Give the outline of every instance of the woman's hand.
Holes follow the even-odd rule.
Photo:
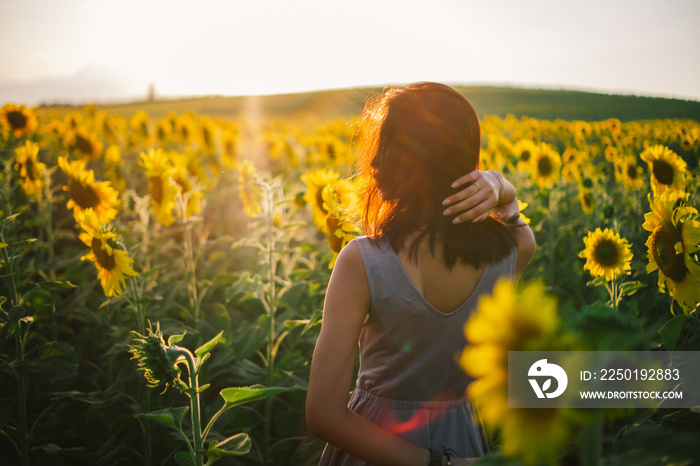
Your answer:
[[[475,170],[459,178],[452,185],[453,189],[466,185],[466,187],[445,199],[442,204],[447,208],[443,211],[443,215],[455,215],[452,222],[456,224],[469,221],[476,222],[485,220],[497,206],[509,202],[507,198],[510,193],[510,187],[515,195],[514,188],[504,179],[500,173],[492,170],[486,171]]]

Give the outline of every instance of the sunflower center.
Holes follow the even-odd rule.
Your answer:
[[[202,129],[202,136],[204,143],[207,147],[211,146],[211,134],[208,128],[206,128],[206,127]]]
[[[225,149],[226,153],[232,156],[234,155],[235,148],[235,144],[231,141],[227,141],[224,147],[225,147]]]
[[[607,239],[602,239],[596,246],[593,252],[594,261],[604,267],[611,267],[618,263],[619,255],[617,244],[613,240]]]
[[[75,136],[75,141],[74,145],[82,154],[89,155],[93,154],[93,146],[91,142],[79,134]]]
[[[552,171],[552,165],[551,160],[547,157],[541,157],[538,161],[537,165],[538,171],[542,176],[548,176]]]
[[[164,193],[163,182],[160,177],[148,177],[148,186],[153,200],[158,204],[162,204]]]
[[[25,160],[26,177],[31,180],[34,180],[35,178],[34,174],[35,170],[34,164],[32,159],[31,158],[27,158],[26,162]]]
[[[324,207],[324,203],[322,194],[323,190],[323,187],[321,187],[317,190],[316,195],[316,203],[319,210],[325,214],[328,214],[328,212]]]
[[[630,165],[627,166],[627,176],[632,180],[636,180],[637,178],[637,171],[634,166],[630,164]]]
[[[7,120],[11,126],[15,129],[23,129],[27,124],[27,118],[23,113],[19,111],[13,110],[14,111],[9,111],[6,115]]]
[[[667,162],[662,160],[654,161],[652,171],[655,178],[659,183],[666,185],[671,185],[673,181],[674,173],[673,167]]]
[[[69,190],[71,197],[77,205],[84,209],[97,207],[100,202],[100,198],[92,187],[93,186],[84,185],[72,177],[69,182]]]
[[[665,276],[677,283],[682,282],[688,272],[683,259],[683,255],[675,252],[675,244],[683,240],[680,232],[670,221],[665,221],[652,232],[651,245],[654,258],[658,266]]]
[[[113,270],[116,264],[114,256],[110,254],[106,251],[102,249],[102,241],[97,238],[93,238],[91,243],[91,247],[92,251],[96,258],[97,263],[102,267],[107,270]]]
[[[339,253],[342,248],[342,237],[339,238],[335,233],[340,226],[340,218],[336,216],[331,216],[329,215],[326,219],[326,224],[328,228],[329,232],[328,237],[329,244],[332,250]]]
[[[529,161],[531,154],[529,150],[525,150],[521,153],[520,157],[520,161],[526,162]]]
[[[180,188],[182,193],[188,193],[190,190],[191,184],[187,179],[182,176],[178,175],[177,175],[173,177],[173,181],[175,181]]]

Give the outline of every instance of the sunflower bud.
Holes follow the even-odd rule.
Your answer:
[[[138,363],[138,369],[143,371],[149,387],[155,388],[163,386],[163,393],[171,386],[179,386],[180,374],[179,368],[175,365],[178,353],[177,348],[166,345],[159,327],[157,322],[155,331],[153,331],[150,324],[146,336],[133,332],[138,338],[134,338],[135,344],[129,346],[129,351],[132,355],[132,359],[137,359]]]

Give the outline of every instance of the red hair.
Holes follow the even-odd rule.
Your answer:
[[[410,255],[415,259],[420,241],[427,236],[433,253],[436,241],[442,242],[445,262],[451,268],[458,259],[475,266],[498,261],[507,256],[515,245],[515,237],[510,227],[492,217],[478,223],[452,224],[452,218],[442,215],[442,200],[455,192],[450,186],[455,179],[479,167],[480,131],[478,116],[469,101],[451,87],[437,83],[421,82],[402,87],[389,89],[368,101],[362,113],[359,130],[358,160],[360,173],[363,177],[362,218],[365,233],[371,236],[387,236],[396,252],[403,248],[407,236],[416,231],[421,232],[409,246]]]

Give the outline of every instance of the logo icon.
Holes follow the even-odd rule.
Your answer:
[[[528,372],[528,377],[536,377],[528,379],[538,398],[555,398],[561,395],[567,387],[568,379],[566,372],[560,366],[551,363],[547,363],[547,359],[541,359],[532,364]],[[550,392],[548,391],[551,387],[553,377],[557,382],[556,389]],[[537,378],[545,378],[541,386]]]

